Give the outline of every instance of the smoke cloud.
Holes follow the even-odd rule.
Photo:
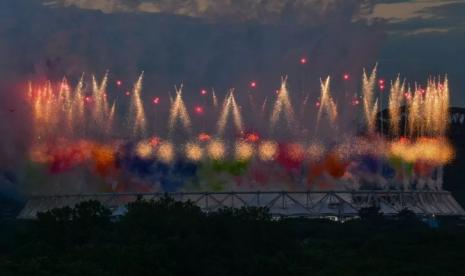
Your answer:
[[[194,103],[199,89],[214,87],[221,98],[229,88],[236,87],[239,102],[247,99],[246,92],[250,81],[254,80],[259,84],[255,97],[263,99],[279,87],[281,75],[289,75],[289,86],[291,91],[299,95],[309,94],[311,99],[316,100],[319,94],[319,78],[329,75],[340,76],[344,73],[359,76],[362,68],[373,65],[384,36],[381,23],[364,21],[364,16],[372,10],[375,1],[339,0],[242,1],[214,0],[68,0],[45,1],[23,0],[0,2],[0,74],[1,126],[0,151],[2,165],[20,163],[32,139],[28,111],[23,102],[27,81],[59,80],[66,75],[74,84],[82,73],[102,75],[109,69],[111,79],[120,79],[130,87],[142,70],[145,71],[143,94],[146,100],[159,95],[166,104],[168,92],[176,84],[184,83],[186,91],[184,95],[187,103]],[[359,85],[356,81],[345,87],[335,79],[334,90],[340,106],[344,107],[344,92],[355,93]],[[306,57],[309,61],[305,67],[299,64],[300,57]],[[253,113],[244,115],[249,118]]]

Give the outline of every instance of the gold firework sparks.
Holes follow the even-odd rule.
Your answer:
[[[182,90],[183,86],[181,85],[180,89],[175,88],[176,92],[176,97],[174,101],[172,102],[170,110],[169,119],[169,131],[170,135],[172,134],[175,128],[175,125],[178,120],[180,120],[185,130],[186,129],[190,134],[191,121],[186,108],[184,102],[182,98]]]
[[[375,132],[376,126],[376,116],[378,109],[378,105],[377,100],[374,100],[374,93],[376,78],[377,68],[376,64],[369,77],[364,68],[363,73],[363,78],[362,82],[363,86],[362,88],[364,108],[365,115],[367,126],[367,132],[371,134]]]
[[[153,154],[153,148],[149,141],[142,141],[138,143],[136,147],[136,152],[137,156],[143,159],[149,159]]]
[[[93,107],[93,115],[94,119],[98,124],[98,126],[102,126],[104,124],[105,116],[105,110],[106,98],[105,100],[106,91],[108,80],[108,72],[106,72],[102,80],[99,85],[98,83],[95,76],[92,76],[92,98],[94,106]]]
[[[389,99],[388,109],[389,113],[390,131],[393,136],[399,136],[401,117],[401,107],[403,100],[403,95],[405,88],[405,82],[400,82],[400,77],[399,75],[393,84],[391,81],[391,87]]]
[[[226,153],[226,148],[223,142],[219,140],[214,140],[210,142],[207,147],[207,151],[210,158],[215,160],[219,160],[224,158]]]
[[[284,113],[285,118],[287,123],[291,128],[295,126],[295,118],[293,109],[290,101],[289,94],[287,87],[287,78],[283,78],[281,83],[281,87],[278,93],[278,96],[276,101],[272,112],[270,121],[271,125],[271,130],[273,131],[276,125],[281,114]]]
[[[212,90],[212,103],[215,108],[218,106],[218,102],[216,94],[214,90]]]
[[[74,117],[75,115],[74,122],[75,123],[74,127],[83,127],[82,125],[85,119],[84,106],[84,97],[83,93],[84,81],[84,75],[82,75],[75,89],[73,101],[72,106],[73,112],[72,112]]]
[[[115,113],[116,105],[114,101],[113,103],[109,113],[107,126],[106,127],[106,132],[108,133],[112,133],[114,122]]]
[[[237,160],[244,161],[249,160],[253,155],[255,150],[253,145],[249,143],[240,141],[242,142],[240,142],[236,143],[235,148],[235,157]]]
[[[157,152],[157,156],[161,161],[165,163],[169,163],[173,161],[175,153],[173,144],[170,142],[161,142],[159,146]]]
[[[201,160],[203,155],[203,151],[199,144],[195,143],[188,143],[185,148],[185,154],[186,158],[192,161],[199,161]]]
[[[225,130],[228,119],[231,112],[232,111],[234,123],[237,132],[242,133],[243,129],[242,118],[238,107],[234,96],[234,92],[232,89],[227,96],[224,101],[223,106],[218,123],[218,135],[223,135]]]
[[[415,91],[415,92],[412,99],[410,88],[409,90],[406,95],[407,95],[408,116],[408,120],[409,130],[410,137],[415,137],[413,136],[419,135],[421,126],[421,118],[420,113],[421,115],[422,101],[422,97],[421,93],[418,92],[420,91]]]
[[[278,145],[276,142],[272,141],[265,141],[261,143],[258,148],[258,152],[259,158],[263,161],[271,161],[275,159],[277,155],[278,151]]]
[[[326,111],[329,116],[331,125],[334,127],[336,125],[337,113],[337,108],[336,104],[331,96],[330,91],[330,77],[328,76],[324,82],[320,79],[321,89],[320,103],[319,107],[317,119],[317,128],[318,128],[323,112]]]

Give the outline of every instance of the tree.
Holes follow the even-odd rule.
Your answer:
[[[380,210],[380,207],[373,205],[369,207],[367,207],[361,208],[359,211],[359,215],[362,220],[372,222],[380,222],[384,220],[384,218],[383,214]]]
[[[415,213],[407,208],[404,208],[396,214],[396,218],[401,221],[417,221],[418,219]]]
[[[106,228],[111,224],[111,212],[108,208],[104,206],[98,201],[94,200],[78,203],[73,208],[69,207],[56,208],[42,213],[37,213],[37,224],[39,229],[39,233],[45,240],[50,241],[56,245],[63,245],[69,243],[83,243],[101,236]]]

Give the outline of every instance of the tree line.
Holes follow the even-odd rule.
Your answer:
[[[213,212],[204,212],[192,202],[180,202],[166,196],[156,201],[139,199],[127,205],[127,211],[119,217],[112,216],[112,211],[97,201],[88,201],[80,203],[73,207],[64,207],[37,214],[37,220],[27,221],[11,221],[0,224],[0,275],[113,275],[335,275],[465,275],[465,229],[455,223],[443,222],[440,228],[431,228],[420,220],[411,211],[403,210],[396,217],[388,219],[382,215],[376,207],[361,209],[360,218],[341,223],[323,219],[287,218],[275,219],[266,208],[246,207],[238,209],[226,208]]]

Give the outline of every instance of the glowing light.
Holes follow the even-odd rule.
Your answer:
[[[255,81],[253,81],[250,83],[250,87],[252,88],[256,88],[257,84]]]
[[[212,140],[214,141],[210,142],[207,148],[208,153],[209,157],[215,160],[223,159],[225,156],[226,151],[224,143],[218,140]]]
[[[126,91],[125,94],[126,96],[130,96],[131,93],[128,91]]]
[[[278,145],[276,142],[272,141],[264,141],[259,145],[258,150],[259,158],[263,161],[271,161],[275,159],[277,155],[278,151]]]
[[[198,136],[199,141],[204,142],[209,141],[211,139],[210,135],[209,135],[206,133],[200,133]]]
[[[283,113],[286,120],[287,124],[290,128],[293,128],[295,124],[295,117],[292,105],[290,101],[289,95],[287,87],[287,78],[283,78],[281,82],[281,87],[271,115],[270,122],[271,130],[273,131],[279,119],[281,114]]]
[[[204,111],[203,107],[199,106],[196,106],[195,108],[195,112],[199,115],[203,114],[204,112]]]
[[[74,120],[74,124],[73,127],[81,127],[84,122],[84,103],[83,96],[84,78],[84,74],[79,81],[74,92],[74,97],[72,106],[73,116],[75,116]]]
[[[150,140],[150,144],[152,147],[156,147],[157,146],[161,143],[161,139],[158,137],[152,137]]]
[[[292,160],[295,161],[299,161],[303,159],[305,154],[304,148],[300,144],[296,143],[293,143],[286,145],[287,152],[287,156]]]
[[[174,159],[174,145],[169,142],[162,142],[159,146],[157,152],[157,156],[162,162],[169,163]]]
[[[251,133],[247,134],[245,139],[250,142],[254,142],[252,143],[258,142],[260,138],[258,134],[254,133]]]
[[[93,103],[92,116],[94,121],[97,122],[97,125],[103,128],[108,117],[109,108],[107,99],[105,97],[108,80],[108,73],[107,71],[99,84],[95,76],[92,76],[92,91]]]
[[[186,108],[184,102],[182,98],[182,90],[183,86],[181,85],[180,89],[176,89],[176,97],[172,104],[170,109],[169,122],[169,131],[171,135],[174,130],[174,126],[175,128],[176,121],[180,120],[184,128],[190,133],[191,121]]]
[[[356,106],[360,104],[360,102],[358,98],[353,98],[351,102],[352,106]]]
[[[133,88],[133,92],[130,105],[129,113],[130,121],[132,125],[133,136],[144,136],[146,132],[146,119],[144,107],[142,101],[141,96],[143,77],[143,71],[138,79]]]
[[[310,145],[309,146],[307,150],[307,154],[310,160],[313,161],[319,161],[323,158],[325,150],[324,146],[320,144],[316,143]]]
[[[153,153],[153,149],[151,144],[148,142],[142,141],[144,142],[139,142],[136,147],[136,152],[137,156],[143,159],[147,159],[151,157]]]
[[[116,83],[117,86],[121,86],[123,82],[121,80],[117,80]]]
[[[303,57],[300,59],[300,63],[303,65],[307,63],[307,58]]]
[[[318,129],[321,119],[323,112],[326,112],[329,116],[330,122],[333,128],[335,125],[337,117],[337,107],[335,102],[330,93],[330,77],[328,76],[325,81],[321,80],[320,81],[321,92],[320,97],[320,102],[316,102],[318,103],[317,107],[319,107],[319,111],[318,111],[316,127]]]
[[[203,151],[201,147],[198,144],[194,143],[189,143],[186,145],[185,152],[186,158],[192,161],[200,161],[203,155]]]
[[[217,124],[218,128],[218,133],[219,135],[223,135],[225,130],[229,115],[232,111],[234,123],[237,132],[242,133],[243,131],[243,126],[242,117],[238,106],[237,105],[234,95],[234,91],[232,90],[231,90],[226,98],[223,103],[223,107]]]
[[[409,101],[407,106],[408,108],[408,120],[409,132],[411,137],[417,134],[417,132],[421,131],[420,121],[422,120],[421,115],[421,110],[422,106],[421,101],[422,101],[421,97],[419,93],[415,93],[415,94],[412,101]]]
[[[235,157],[238,161],[239,160],[245,161],[243,160],[248,160],[253,156],[254,152],[254,148],[252,144],[244,142],[238,142],[240,143],[236,143],[235,150]]]
[[[408,139],[401,139],[390,144],[389,154],[398,157],[407,162],[412,162],[423,161],[437,166],[444,165],[448,163],[452,160],[454,156],[454,152],[452,147],[445,139],[429,138],[425,138],[423,137],[414,142]]]
[[[202,89],[200,93],[201,93],[202,97],[203,96],[207,95],[207,90],[203,89]]]
[[[253,104],[249,110],[243,105],[249,120],[243,122],[242,111],[232,90],[226,95],[221,109],[208,110],[216,100],[212,90],[212,100],[205,98],[205,102],[193,107],[194,114],[206,112],[218,115],[218,134],[203,132],[193,136],[190,131],[186,137],[164,135],[163,140],[159,137],[146,138],[144,132],[146,126],[144,109],[141,101],[142,74],[134,85],[128,116],[117,122],[122,111],[116,110],[118,101],[108,102],[106,86],[107,74],[99,81],[93,75],[89,85],[81,78],[75,87],[65,79],[55,84],[49,82],[39,85],[28,84],[26,99],[30,105],[33,125],[32,143],[29,154],[32,161],[49,164],[52,172],[60,172],[75,166],[91,165],[100,175],[113,170],[125,170],[124,166],[117,167],[117,155],[123,154],[144,159],[155,158],[172,166],[177,163],[177,158],[198,162],[207,157],[215,160],[222,159],[245,161],[256,158],[244,178],[258,171],[285,173],[281,167],[289,161],[306,167],[309,162],[324,161],[310,164],[310,169],[321,164],[326,170],[335,163],[339,168],[344,161],[351,169],[345,177],[358,177],[357,168],[362,158],[370,156],[380,159],[387,159],[400,178],[404,177],[406,182],[414,183],[418,179],[432,182],[439,178],[441,167],[454,159],[454,151],[446,136],[449,119],[449,91],[448,78],[428,79],[424,89],[417,85],[411,88],[398,78],[390,84],[388,113],[390,133],[386,136],[374,135],[371,121],[378,110],[375,92],[377,88],[386,87],[385,80],[376,80],[376,67],[371,73],[363,72],[363,97],[353,95],[351,105],[363,104],[368,136],[338,135],[346,132],[334,131],[334,138],[323,143],[313,142],[305,146],[299,143],[311,139],[310,121],[297,125],[284,77],[273,110],[267,110],[267,97],[259,100],[248,95],[251,102],[257,100],[257,105]],[[329,126],[336,126],[337,112],[336,102],[331,95],[329,77],[320,81],[321,95],[313,102],[308,94],[303,98],[298,98],[302,110],[315,113],[313,103],[319,108],[317,125],[326,118],[321,113],[326,113]],[[190,119],[181,96],[181,89],[177,90],[177,96],[171,99],[169,123],[170,128],[179,121],[182,127],[190,130]],[[410,165],[430,167],[432,171],[420,176],[418,167],[409,175],[404,174]],[[267,132],[263,125],[264,117],[270,111],[271,131]],[[227,123],[231,123],[235,131],[235,136],[223,135]],[[263,141],[256,129],[266,134],[269,140]],[[216,126],[204,125],[202,120],[202,129],[210,131]],[[300,119],[315,115],[299,112]],[[402,120],[401,113],[404,106],[407,120]],[[134,147],[124,147],[128,141],[135,142]],[[159,97],[154,97],[150,103],[159,104]],[[326,171],[329,180],[337,174]],[[157,123],[162,120],[164,114],[157,114]],[[254,132],[244,131],[245,127],[250,127]],[[276,123],[283,118],[283,126]],[[275,163],[263,162],[273,160],[279,161]],[[273,127],[280,133],[273,133]],[[152,129],[160,129],[158,124]],[[399,138],[401,134],[408,138]],[[125,148],[133,150],[128,153]]]
[[[350,75],[346,73],[343,75],[343,79],[347,81],[348,80],[350,79]]]
[[[389,98],[388,110],[390,118],[390,130],[393,136],[398,136],[399,134],[400,125],[401,117],[400,119],[401,113],[401,107],[403,99],[402,98],[402,93],[405,89],[405,83],[400,81],[400,77],[399,75],[393,84],[391,84],[391,88]]]
[[[212,103],[215,108],[218,106],[218,102],[214,89],[212,92]]]
[[[363,72],[363,82],[362,80],[363,85],[362,89],[363,95],[363,101],[368,133],[372,134],[375,132],[376,124],[376,116],[378,109],[378,105],[377,100],[374,99],[374,89],[376,78],[377,68],[376,64],[369,77],[364,69]]]
[[[114,101],[113,103],[110,110],[108,117],[107,125],[105,129],[106,129],[106,133],[108,134],[112,132],[112,130],[114,122],[115,112],[116,108],[116,104]]]

